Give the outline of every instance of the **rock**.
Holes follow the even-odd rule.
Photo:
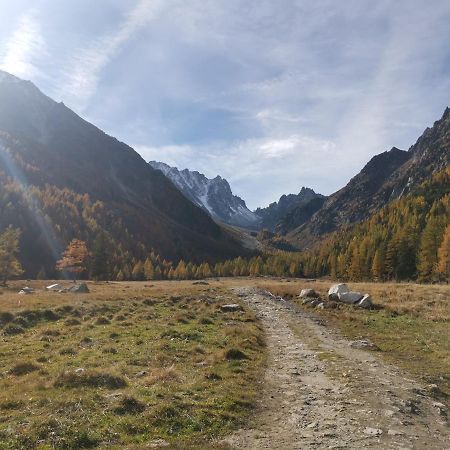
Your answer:
[[[372,436],[379,436],[384,432],[380,429],[372,428],[370,427],[366,427],[364,430],[364,434]]]
[[[86,283],[80,283],[71,287],[68,291],[71,293],[78,293],[76,294],[83,293],[88,293],[90,292],[88,287]]]
[[[369,294],[365,294],[362,299],[358,302],[357,301],[357,306],[361,307],[362,308],[369,309],[373,306],[373,302],[371,297]]]
[[[356,292],[350,291],[352,292],[348,292],[338,293],[338,298],[341,302],[349,304],[354,304],[360,301],[361,301],[364,296],[364,295],[358,292]]]
[[[319,296],[315,290],[313,289],[302,289],[299,295],[299,298],[319,298]]]
[[[34,289],[27,287],[25,287],[23,288],[19,291],[20,296],[21,295],[26,295],[34,293]]]
[[[325,304],[322,302],[318,304],[316,308],[319,309],[325,309]]]
[[[342,293],[349,292],[349,288],[346,284],[340,283],[341,284],[336,284],[330,287],[329,291],[328,292],[328,299],[337,301],[339,299],[338,295]]]
[[[405,434],[403,432],[391,429],[388,430],[388,435],[393,436],[401,436]]]
[[[242,307],[240,305],[236,304],[228,304],[226,305],[221,305],[220,308],[222,312],[233,312],[242,311]]]
[[[379,350],[379,349],[376,345],[371,342],[367,340],[358,340],[350,343],[349,346],[356,349],[362,349]]]
[[[51,285],[46,287],[47,290],[54,291],[58,292],[59,291],[63,290],[63,287],[59,284],[53,284]]]
[[[319,299],[314,299],[309,303],[309,307],[310,306],[314,308],[318,306],[318,305],[322,303]]]
[[[196,285],[209,285],[209,283],[205,281],[195,281],[191,284]]]

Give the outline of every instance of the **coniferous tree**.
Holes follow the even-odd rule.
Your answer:
[[[23,272],[21,265],[17,257],[19,250],[19,244],[20,230],[9,227],[0,235],[0,279],[4,286],[9,279],[20,276]]]

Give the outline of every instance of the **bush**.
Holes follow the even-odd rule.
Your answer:
[[[146,409],[146,405],[133,397],[124,397],[121,401],[119,406],[114,409],[115,413],[120,415],[131,414],[137,414],[141,413]]]
[[[54,383],[55,387],[66,387],[71,388],[86,387],[114,389],[119,389],[127,386],[127,382],[123,377],[109,373],[94,371],[83,371],[79,373],[71,372],[64,372],[60,374]]]
[[[225,356],[226,359],[229,360],[242,360],[249,359],[247,355],[245,353],[238,349],[233,348],[226,351]]]
[[[20,334],[25,332],[25,329],[20,325],[15,324],[11,324],[6,326],[3,332],[6,335],[15,335]]]
[[[13,375],[18,376],[22,376],[28,374],[37,370],[39,370],[39,366],[38,366],[31,362],[20,362],[11,368],[10,373]]]

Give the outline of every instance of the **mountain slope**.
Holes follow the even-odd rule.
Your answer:
[[[229,257],[242,253],[242,248],[204,212],[185,198],[165,176],[148,165],[134,150],[82,119],[61,103],[57,103],[44,95],[32,84],[0,71],[0,170],[2,178],[0,189],[3,201],[0,207],[14,209],[14,205],[5,204],[12,192],[4,192],[14,179],[15,187],[10,189],[18,195],[22,192],[23,207],[29,210],[8,214],[9,223],[0,217],[0,228],[11,223],[24,229],[23,241],[34,248],[23,249],[31,259],[25,262],[29,274],[42,261],[48,268],[54,263],[55,251],[50,251],[48,242],[40,241],[39,235],[48,235],[58,251],[73,237],[84,237],[90,241],[97,230],[95,225],[80,212],[79,227],[82,236],[76,236],[71,223],[62,223],[61,211],[64,206],[62,191],[67,190],[67,197],[86,194],[91,206],[98,203],[114,223],[105,224],[119,250],[130,258],[143,256],[153,248],[164,257],[175,260],[180,258],[213,261],[218,258]],[[41,195],[49,187],[53,187],[62,200],[52,209],[46,208],[47,199]],[[19,224],[19,218],[38,214],[42,216],[27,223],[25,219]],[[48,230],[44,232],[35,226],[44,222]],[[122,242],[121,235],[132,236],[127,242]],[[27,201],[34,191],[35,197]]]
[[[344,225],[354,223],[364,219],[395,199],[405,195],[424,181],[430,178],[432,174],[446,168],[450,163],[450,111],[447,107],[441,119],[434,124],[432,128],[428,128],[412,147],[407,152],[395,148],[376,156],[343,188],[328,198],[323,205],[308,221],[293,229],[289,227],[283,231],[288,232],[288,238],[299,246],[304,247],[310,245],[319,236],[338,229]]]
[[[187,198],[207,212],[215,219],[226,223],[232,225],[251,228],[256,227],[259,221],[259,217],[249,210],[244,201],[240,197],[233,195],[229,184],[226,180],[219,176],[213,179],[209,179],[199,172],[186,169],[180,171],[176,167],[172,167],[164,163],[155,161],[152,161],[148,163],[154,168],[159,170],[164,173]]]
[[[268,207],[255,209],[255,213],[261,218],[260,228],[264,228],[273,231],[278,223],[292,210],[297,207],[302,207],[314,199],[319,199],[324,197],[320,194],[316,194],[311,188],[302,187],[299,194],[290,194],[281,196],[278,202],[271,203]]]

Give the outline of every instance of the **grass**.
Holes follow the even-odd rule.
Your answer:
[[[224,313],[219,310],[222,303],[240,303],[221,282],[210,285],[194,285],[190,282],[159,282],[150,287],[143,283],[89,283],[90,294],[59,294],[40,290],[46,283],[26,282],[38,290],[34,295],[21,296],[17,294],[21,284],[16,283],[9,289],[2,289],[0,311],[0,449],[30,448],[135,448],[163,440],[173,448],[213,448],[215,440],[244,424],[251,415],[258,395],[259,383],[265,360],[264,338],[262,329],[254,315],[243,306],[243,312]]]
[[[347,305],[340,304],[338,309],[313,310],[303,305],[297,297],[302,288],[314,288],[324,299],[332,281],[318,281],[294,280],[290,282],[279,280],[261,280],[257,284],[273,293],[293,300],[297,305],[325,318],[330,326],[338,328],[344,335],[351,339],[367,338],[379,348],[381,357],[404,368],[427,384],[438,384],[437,396],[446,401],[450,398],[450,287],[446,285],[421,285],[409,283],[348,283],[351,290],[370,293],[374,302],[379,308],[369,311]]]

